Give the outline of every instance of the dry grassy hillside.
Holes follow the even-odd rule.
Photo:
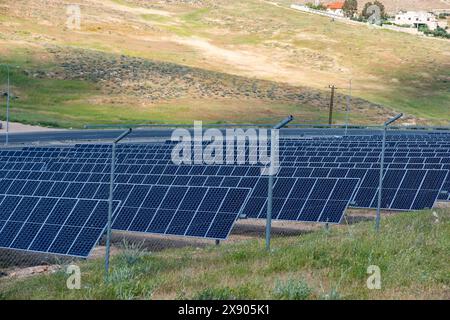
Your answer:
[[[376,124],[394,112],[404,111],[409,124],[447,124],[450,117],[449,93],[450,71],[450,41],[426,39],[405,34],[330,21],[326,18],[302,13],[259,0],[203,0],[199,1],[177,0],[152,1],[136,0],[79,0],[81,29],[69,29],[67,8],[72,2],[68,0],[9,0],[0,3],[0,61],[13,65],[13,89],[20,98],[13,102],[12,118],[17,121],[62,126],[81,126],[86,123],[149,122],[190,122],[194,119],[203,119],[210,122],[272,122],[274,118],[293,112],[301,122],[326,122],[329,96],[328,84],[338,85],[336,124],[343,121],[348,82],[352,78],[353,92],[351,122]],[[5,70],[0,69],[0,83],[4,84]]]

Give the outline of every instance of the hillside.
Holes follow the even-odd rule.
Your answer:
[[[302,13],[259,0],[240,1],[210,0],[195,1],[169,0],[153,2],[134,0],[80,0],[81,30],[67,28],[67,0],[19,0],[0,3],[0,63],[11,63],[12,67],[13,92],[20,98],[12,102],[11,120],[27,123],[79,128],[88,123],[189,123],[196,118],[215,123],[230,122],[272,122],[276,118],[291,113],[302,123],[326,123],[329,98],[328,84],[337,84],[338,90],[335,123],[343,123],[348,82],[352,79],[354,97],[350,122],[377,124],[391,114],[401,111],[406,113],[405,124],[447,124],[450,117],[450,93],[448,89],[450,78],[450,41],[419,38],[411,35],[330,21],[326,18]],[[5,82],[6,71],[2,67],[0,75],[2,90]],[[0,117],[5,117],[2,108]]]
[[[323,229],[302,235],[279,236],[273,240],[273,250],[270,254],[265,251],[263,241],[255,239],[202,248],[188,247],[181,249],[170,249],[153,253],[134,247],[130,247],[114,257],[112,263],[111,283],[103,283],[103,259],[96,259],[77,263],[82,271],[82,290],[67,290],[65,286],[67,277],[64,268],[52,273],[24,278],[0,278],[0,298],[7,299],[236,299],[445,299],[450,299],[450,267],[448,256],[450,249],[450,211],[442,209],[433,214],[429,212],[404,213],[386,216],[382,219],[382,229],[379,235],[374,234],[373,221],[335,227],[328,232]],[[368,290],[366,283],[369,276],[367,269],[371,264],[380,267],[381,290]]]

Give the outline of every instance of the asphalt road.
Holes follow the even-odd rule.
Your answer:
[[[50,131],[15,133],[9,133],[9,144],[13,145],[22,144],[36,144],[61,143],[79,141],[110,141],[120,135],[124,130],[115,130],[72,130]],[[327,135],[345,135],[344,129],[339,129],[335,128],[331,129],[301,128],[289,128],[280,130],[280,137],[308,136]],[[162,129],[136,129],[129,136],[129,140],[143,140],[147,139],[152,140],[170,138],[173,129],[164,128]],[[356,135],[381,134],[381,130],[369,129],[349,129],[347,134]],[[429,132],[429,130],[425,131],[413,130],[409,131],[405,130],[400,131],[396,130],[392,133],[414,134]],[[0,134],[0,145],[5,144],[6,138],[6,134]]]

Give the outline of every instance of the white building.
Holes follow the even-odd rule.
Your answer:
[[[395,24],[403,26],[404,25],[408,25],[417,28],[420,26],[426,25],[431,30],[435,30],[438,25],[438,21],[435,15],[431,13],[423,11],[408,11],[406,12],[399,12],[395,17]]]

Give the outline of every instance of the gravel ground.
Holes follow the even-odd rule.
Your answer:
[[[44,127],[29,125],[14,122],[10,122],[9,127],[9,131],[10,133],[21,132],[32,132],[49,131],[64,130],[62,129],[56,129]],[[1,125],[0,133],[5,133],[6,131],[6,122],[2,120]]]

